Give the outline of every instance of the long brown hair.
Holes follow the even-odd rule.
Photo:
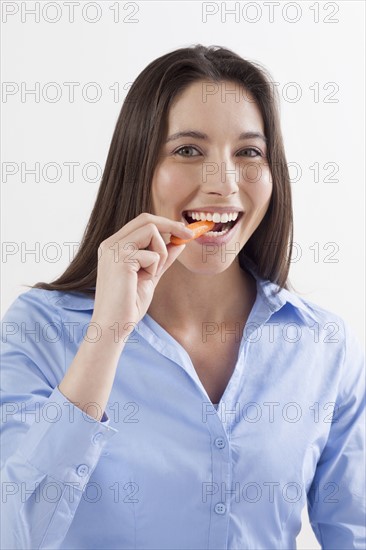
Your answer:
[[[39,282],[31,287],[50,290],[77,291],[93,295],[96,284],[99,244],[142,212],[152,212],[151,191],[152,178],[166,134],[169,109],[174,99],[195,81],[204,80],[215,83],[226,81],[237,83],[250,93],[259,107],[264,123],[264,130],[267,141],[267,158],[272,177],[273,189],[268,209],[261,223],[239,253],[239,263],[242,268],[246,257],[250,260],[259,276],[275,283],[281,288],[289,289],[288,276],[290,265],[293,237],[293,220],[290,182],[280,125],[278,96],[269,73],[260,65],[242,58],[231,50],[217,46],[205,47],[200,44],[170,52],[152,61],[139,75],[131,86],[123,104],[115,128],[96,200],[77,253],[63,274],[51,283]]]

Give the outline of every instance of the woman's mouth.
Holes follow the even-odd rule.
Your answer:
[[[183,211],[182,215],[188,224],[201,220],[201,221],[209,219],[209,221],[214,221],[215,225],[212,230],[209,231],[204,234],[205,237],[217,237],[222,236],[229,232],[237,223],[241,218],[243,216],[243,212],[233,212],[228,215],[218,215],[210,213],[193,213],[189,211]],[[220,219],[220,222],[215,220]],[[227,219],[229,218],[235,218],[233,219]]]

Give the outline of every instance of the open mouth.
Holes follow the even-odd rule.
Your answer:
[[[225,223],[221,222],[215,223],[215,225],[211,231],[209,232],[226,232],[230,230],[236,225],[243,215],[243,212],[239,212],[239,214],[235,221],[229,221]],[[183,211],[182,214],[186,221],[190,224],[199,221],[194,219],[189,216],[188,215],[186,211]]]

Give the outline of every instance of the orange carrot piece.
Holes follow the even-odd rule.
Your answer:
[[[199,237],[205,233],[213,229],[215,222],[206,220],[207,221],[198,221],[187,225],[187,228],[192,230],[194,232],[194,236],[188,239],[184,239],[171,235],[170,242],[174,245],[179,245],[184,244]]]

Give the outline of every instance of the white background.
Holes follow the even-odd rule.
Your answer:
[[[61,2],[39,2],[39,23],[27,10],[37,9],[36,2],[2,2],[2,119],[2,300],[1,317],[17,295],[29,289],[21,285],[53,280],[65,270],[73,254],[73,247],[63,243],[79,243],[95,199],[100,179],[91,162],[103,169],[117,117],[129,86],[149,62],[170,51],[198,43],[226,47],[251,61],[258,62],[269,70],[280,91],[282,128],[291,175],[294,207],[296,255],[291,267],[290,281],[302,296],[340,315],[350,323],[360,340],[364,342],[364,142],[364,54],[363,27],[365,7],[362,1],[332,2],[210,2],[75,2],[73,23],[69,7]],[[298,538],[298,549],[319,549],[304,510],[302,530]],[[34,167],[39,162],[40,181],[25,171]],[[64,82],[76,82],[74,101],[70,101],[70,88]],[[94,103],[96,88],[88,85],[97,82],[102,97]],[[20,93],[38,87],[40,91],[37,102],[33,94]],[[73,182],[67,163],[77,162]],[[59,171],[47,163],[57,163]],[[57,89],[60,97],[54,102]],[[314,173],[318,165],[319,177]]]

